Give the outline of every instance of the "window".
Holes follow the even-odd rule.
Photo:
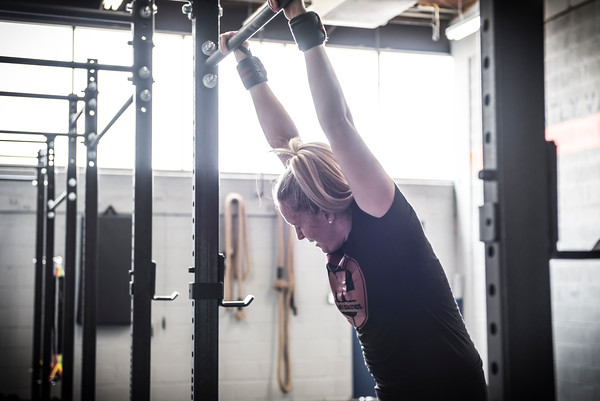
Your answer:
[[[453,179],[452,137],[448,128],[452,123],[453,61],[450,56],[338,48],[330,47],[328,51],[343,88],[359,132],[390,174],[397,178]],[[191,37],[156,33],[153,60],[153,165],[155,169],[190,171],[193,166],[193,66]],[[0,35],[15,39],[0,43],[0,54],[10,56],[82,61],[95,57],[102,64],[132,65],[131,31],[6,23],[0,23]],[[237,76],[234,57],[229,56],[219,64],[219,162],[221,172],[275,173],[280,171],[280,162],[269,150],[256,117],[250,97]],[[307,82],[302,55],[294,45],[251,41],[252,52],[261,58],[268,72],[269,83],[294,120],[304,140],[326,141],[318,125]],[[61,68],[0,64],[2,80],[0,91],[65,94],[73,92],[81,95],[86,83],[86,71]],[[0,97],[0,128],[27,131],[67,132],[67,102]],[[134,167],[135,123],[133,108],[130,108],[101,140],[98,150],[98,167],[103,168],[119,168],[130,169]],[[98,127],[101,131],[134,91],[128,73],[99,71]],[[38,145],[2,143],[2,154],[35,155]],[[57,140],[57,165],[66,165],[66,139]],[[85,149],[80,145],[79,164],[84,165]],[[83,132],[83,119],[80,119],[79,132]],[[1,157],[0,163],[15,162]],[[16,137],[0,134],[1,139]]]

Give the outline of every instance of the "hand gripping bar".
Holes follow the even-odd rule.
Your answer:
[[[258,13],[247,23],[242,26],[237,33],[232,36],[227,42],[228,54],[231,53],[242,45],[262,28],[268,24],[281,10],[290,3],[291,0],[278,0],[280,11],[274,13],[266,3],[260,8]],[[216,51],[206,59],[206,64],[211,67],[216,65],[226,57],[220,51]]]

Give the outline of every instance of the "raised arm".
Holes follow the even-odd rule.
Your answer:
[[[269,145],[273,148],[285,148],[291,138],[299,136],[297,129],[289,115],[270,88],[267,82],[261,82],[251,87],[249,90],[261,127]],[[228,32],[221,35],[219,39],[221,52],[227,53],[227,49],[226,42],[235,32]],[[249,56],[239,49],[234,54],[238,63]],[[279,156],[284,164],[289,157],[283,154]]]
[[[326,52],[325,47],[321,44],[304,51],[308,80],[319,122],[331,146],[335,156],[352,191],[356,202],[363,211],[376,217],[382,217],[389,209],[393,200],[395,188],[392,180],[366,145],[358,133],[354,125],[351,114],[339,82]],[[293,0],[284,10],[286,16],[290,21],[290,25],[294,26],[295,18],[307,12],[302,0]],[[269,0],[269,4],[274,4],[273,0]]]

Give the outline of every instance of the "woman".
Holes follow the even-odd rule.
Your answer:
[[[329,144],[303,143],[292,120],[268,86],[266,72],[260,61],[243,46],[235,52],[240,77],[250,93],[262,128],[269,145],[277,152],[285,167],[274,188],[274,198],[280,212],[287,222],[295,227],[298,238],[314,242],[327,256],[327,272],[338,309],[356,329],[367,365],[376,382],[376,392],[380,400],[487,400],[486,387],[481,360],[468,334],[443,270],[424,234],[417,215],[358,134],[341,88],[323,45],[328,37],[317,14],[307,11],[302,0],[294,0],[283,10],[297,45],[304,54],[311,93],[318,118]],[[233,31],[220,36],[220,51],[227,53],[226,43]],[[277,0],[269,0],[269,7],[278,12]]]

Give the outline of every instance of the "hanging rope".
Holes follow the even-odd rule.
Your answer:
[[[244,296],[242,285],[242,281],[247,278],[251,270],[247,224],[247,218],[244,200],[240,194],[232,193],[225,198],[224,216],[225,246],[225,255],[224,300],[234,299],[234,280],[237,284],[237,299],[242,300]],[[242,308],[238,308],[235,314],[236,319],[241,320],[244,316],[244,312]]]
[[[55,313],[52,331],[52,339],[51,348],[52,360],[50,364],[51,370],[48,381],[52,383],[61,380],[62,376],[63,332],[63,313],[62,315],[64,300],[64,278],[65,272],[63,264],[63,259],[60,255],[53,258],[53,274],[55,282]]]
[[[440,18],[439,5],[437,4],[433,4],[432,6],[434,11],[433,12],[431,25],[433,30],[432,35],[432,40],[437,42],[440,38]]]
[[[294,236],[293,228],[289,225],[289,233],[287,237],[287,247],[284,247],[284,224],[283,219],[278,212],[278,254],[277,277],[273,287],[279,292],[278,297],[278,360],[277,364],[278,378],[279,385],[282,392],[287,393],[291,390],[292,385],[289,346],[289,325],[290,309],[295,315],[297,311],[294,300],[295,285],[294,270]],[[284,276],[284,269],[287,280],[287,282]]]

